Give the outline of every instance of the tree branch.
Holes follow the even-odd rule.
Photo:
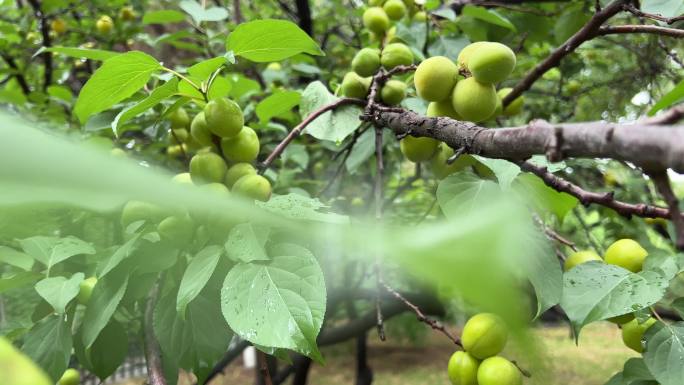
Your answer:
[[[149,385],[168,385],[164,376],[161,359],[161,353],[159,345],[154,335],[153,322],[154,309],[160,292],[160,284],[158,281],[150,292],[145,309],[144,316],[144,347],[148,378]]]
[[[684,218],[681,213],[679,207],[679,201],[672,189],[669,178],[666,171],[660,171],[656,172],[646,172],[651,178],[657,190],[662,195],[668,206],[671,219],[674,225],[676,234],[676,248],[681,251],[684,250]]]
[[[298,24],[301,29],[306,32],[309,36],[313,37],[313,22],[310,9],[309,0],[296,0],[296,4],[298,19],[299,20]]]
[[[50,47],[51,45],[50,29],[48,16],[43,13],[41,6],[41,2],[38,0],[27,0],[34,10],[35,17],[39,19],[39,23],[42,37],[43,47]],[[44,65],[44,79],[43,90],[46,90],[48,86],[52,83],[52,73],[53,69],[52,60],[52,53],[47,51],[42,54]]]
[[[678,38],[684,38],[684,30],[680,29],[670,28],[653,25],[624,25],[614,26],[601,26],[596,33],[597,36],[601,36],[615,34],[649,33]]]
[[[684,20],[684,15],[680,15],[672,18],[667,18],[657,14],[652,14],[643,12],[637,8],[630,4],[625,4],[623,7],[624,10],[629,12],[633,14],[638,17],[642,17],[664,22],[670,25],[678,21]]]
[[[0,57],[4,59],[8,65],[15,72],[10,75],[16,79],[25,96],[30,93],[30,88],[27,82],[20,69],[13,58],[11,56],[4,53],[0,53]]]

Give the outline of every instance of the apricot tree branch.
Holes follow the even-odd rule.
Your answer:
[[[323,106],[317,110],[314,111],[299,124],[293,128],[291,132],[279,143],[267,158],[261,165],[261,173],[268,169],[274,160],[280,156],[285,149],[292,141],[295,138],[312,122],[317,118],[327,112],[335,109],[344,105],[354,104],[363,106],[365,103],[362,99],[345,98],[341,98],[332,103]]]
[[[624,10],[633,14],[638,17],[642,17],[663,22],[664,22],[670,25],[678,21],[684,20],[684,14],[675,17],[669,18],[661,16],[663,15],[646,13],[633,6],[633,5],[628,3],[622,6]]]
[[[630,0],[614,0],[599,12],[595,13],[593,17],[577,32],[564,43],[553,51],[547,58],[531,70],[513,89],[502,101],[503,106],[506,106],[527,90],[545,73],[552,68],[558,66],[563,59],[585,42],[595,37],[601,25],[613,16],[623,10],[623,6]]]
[[[144,347],[148,378],[149,385],[168,385],[164,375],[161,360],[161,353],[159,345],[154,335],[153,326],[153,318],[154,310],[160,291],[159,282],[157,282],[150,292],[146,305],[144,315]]]
[[[678,38],[684,38],[684,30],[680,29],[670,28],[653,25],[623,25],[615,26],[611,25],[609,26],[601,26],[596,33],[597,36],[601,36],[615,34],[649,33]]]
[[[675,243],[678,250],[684,250],[684,218],[681,213],[679,207],[679,201],[672,189],[669,178],[666,171],[660,171],[656,172],[646,172],[651,178],[657,190],[662,195],[668,206],[671,219],[674,225],[676,234],[676,239]]]

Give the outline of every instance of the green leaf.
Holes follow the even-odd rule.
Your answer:
[[[119,366],[124,362],[128,352],[128,336],[126,330],[122,324],[112,319],[101,332],[93,344],[86,352],[87,358],[91,368],[95,375],[102,380],[107,378],[114,373]]]
[[[667,108],[682,100],[684,97],[684,80],[682,80],[669,92],[660,98],[660,100],[649,110],[648,115],[651,116],[662,109]]]
[[[478,156],[473,156],[479,161],[489,168],[495,175],[502,189],[507,191],[511,186],[513,180],[520,174],[521,170],[519,166],[509,161],[500,159],[486,158]]]
[[[19,268],[23,270],[28,271],[33,267],[34,261],[32,257],[27,254],[6,246],[0,246],[0,262],[9,264]]]
[[[40,236],[32,237],[20,240],[19,242],[23,250],[37,260],[45,265],[49,270],[53,266],[76,255],[83,254],[94,254],[95,250],[91,244],[71,236],[63,238]]]
[[[620,267],[600,262],[591,261],[577,266],[564,274],[564,281],[563,296],[561,300],[561,306],[566,313],[578,335],[581,328],[592,322],[634,312],[652,305],[661,300],[667,289],[669,282],[668,278],[654,271],[643,271],[638,274],[633,273]]]
[[[327,140],[339,143],[354,131],[360,125],[359,116],[363,110],[358,106],[352,105],[348,105],[326,112],[318,117],[306,127],[305,132],[319,140]],[[300,104],[300,113],[302,117],[306,117],[318,109],[324,106],[333,103],[339,99],[331,94],[323,84],[319,80],[309,84],[303,92]]]
[[[255,109],[257,115],[261,122],[266,122],[272,118],[286,112],[299,105],[301,98],[300,92],[294,91],[284,91],[275,93],[269,96],[258,103]]]
[[[10,290],[32,284],[40,279],[44,275],[36,273],[28,271],[29,272],[21,272],[6,276],[0,277],[0,294]]]
[[[264,247],[270,231],[265,227],[258,227],[248,223],[235,225],[231,230],[228,239],[225,244],[225,249],[229,258],[236,262],[250,262],[260,260],[269,260]]]
[[[51,305],[56,313],[64,315],[67,304],[77,296],[79,292],[80,284],[84,278],[84,273],[76,273],[69,280],[65,277],[56,277],[46,278],[40,281],[36,284],[35,288],[39,295]]]
[[[199,251],[191,261],[186,270],[181,281],[178,293],[176,304],[177,312],[184,318],[186,307],[203,289],[212,275],[221,256],[223,251],[220,246],[214,245],[210,245]]]
[[[285,195],[274,195],[266,202],[257,202],[258,206],[280,216],[291,219],[342,224],[349,223],[349,217],[330,212],[321,212],[329,207],[316,198],[310,198],[297,194],[292,193]]]
[[[215,7],[205,8],[201,5],[195,1],[191,0],[184,0],[180,2],[179,6],[192,17],[197,24],[206,21],[219,21],[224,20],[228,17],[228,13],[226,9],[221,7]]]
[[[462,15],[468,16],[496,25],[506,28],[515,32],[516,28],[509,20],[497,12],[493,10],[489,10],[485,8],[471,5],[466,5],[462,11]]]
[[[680,15],[684,13],[684,0],[644,0],[640,3],[642,12],[662,15],[664,17],[675,17]]]
[[[35,324],[25,337],[25,342],[21,350],[35,361],[54,381],[58,380],[66,369],[71,355],[72,345],[72,339],[69,325],[66,321],[65,317],[61,315],[51,315],[39,323]]]
[[[527,173],[522,173],[515,179],[518,183],[516,187],[520,189],[521,195],[529,200],[535,208],[543,212],[552,212],[558,219],[562,221],[566,214],[579,203],[578,199],[568,194],[562,192],[558,192],[545,184],[542,180],[535,175]]]
[[[645,361],[641,358],[630,358],[625,362],[622,374],[622,378],[624,383],[628,384],[632,384],[636,385],[637,382],[642,381],[644,382],[649,381],[653,381],[655,380],[653,376],[646,365]]]
[[[176,91],[178,87],[178,78],[174,77],[164,84],[154,89],[150,95],[136,104],[121,111],[111,123],[112,129],[116,135],[119,127],[127,121],[143,112],[144,112],[160,103],[165,99],[173,95]]]
[[[447,218],[453,218],[476,211],[481,206],[501,195],[501,190],[497,184],[489,180],[479,178],[471,172],[467,171],[463,171],[450,175],[439,183],[436,194],[438,203]]]
[[[270,347],[290,349],[321,362],[322,358],[315,342],[323,321],[326,301],[326,290],[322,272],[315,258],[308,250],[294,244],[282,244],[273,249],[273,259],[267,264],[245,263],[236,265],[227,275],[221,295],[221,301],[223,314],[232,330],[242,338],[259,345]]]
[[[566,41],[583,27],[591,17],[591,14],[585,11],[582,4],[575,4],[577,5],[568,7],[558,19],[553,28],[556,44],[561,44]]]
[[[107,325],[118,306],[126,291],[130,273],[128,267],[123,266],[114,270],[107,275],[99,279],[97,284],[94,288],[83,319],[83,343],[86,349],[90,348],[106,325]]]
[[[89,49],[73,47],[63,47],[57,46],[55,47],[42,47],[33,55],[36,56],[43,52],[53,52],[62,54],[71,57],[95,60],[100,61],[104,61],[117,56],[121,54],[118,52],[96,49]]]
[[[72,91],[68,87],[59,85],[52,85],[47,88],[47,93],[54,98],[70,103],[72,101],[73,97]]]
[[[659,326],[655,325],[648,329],[645,335],[646,347],[643,356],[646,365],[660,385],[680,385],[684,376],[684,365],[681,364],[684,359],[684,322],[678,322],[674,324]]]
[[[396,37],[402,41],[406,43],[411,47],[415,48],[422,49],[425,42],[426,32],[426,23],[412,23],[409,25],[402,23],[396,23]]]
[[[563,290],[563,275],[561,267],[549,241],[542,236],[538,231],[530,233],[529,249],[526,255],[525,263],[521,264],[526,271],[527,277],[534,288],[537,299],[537,312],[535,317],[538,317],[546,311],[560,302]]]
[[[74,111],[82,123],[90,116],[105,110],[117,103],[129,97],[142,88],[148,81],[153,73],[161,69],[161,65],[154,57],[139,51],[130,51],[108,59],[86,83],[82,89],[75,104]]]
[[[222,56],[202,61],[188,68],[187,71],[190,75],[194,77],[206,79],[214,72],[219,68],[227,63],[225,57]]]
[[[564,161],[552,163],[548,161],[544,155],[534,155],[527,161],[537,166],[546,167],[547,171],[553,173],[563,170],[567,167],[566,163]]]
[[[672,302],[671,306],[679,315],[681,317],[684,319],[684,297],[681,297],[676,299]]]
[[[131,255],[140,236],[140,234],[134,234],[126,243],[122,245],[113,252],[111,256],[103,261],[98,267],[98,275],[101,277],[107,274],[112,270],[118,266],[120,262],[127,258]]]
[[[301,53],[307,53],[313,55],[324,55],[314,40],[295,24],[287,20],[265,19],[240,24],[228,37],[226,45],[227,50],[232,50],[236,56],[241,56],[251,61],[258,62],[264,62],[279,61]]]
[[[185,20],[185,15],[179,11],[171,10],[161,10],[157,11],[146,12],[143,17],[142,21],[143,25],[154,24],[164,24],[180,22]]]

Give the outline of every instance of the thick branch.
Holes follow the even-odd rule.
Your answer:
[[[492,129],[480,127],[473,123],[453,120],[445,117],[423,117],[411,111],[379,108],[372,117],[362,117],[389,128],[398,136],[410,135],[420,137],[431,137],[444,142],[455,149],[465,148],[466,152],[488,157],[522,161],[538,154],[546,154],[553,162],[567,157],[582,158],[607,158],[632,162],[646,169],[664,169],[671,168],[679,173],[684,172],[684,125],[657,126],[640,123],[628,124],[601,122],[570,123],[553,125],[542,120],[531,121],[527,126]]]
[[[504,106],[508,105],[525,91],[529,89],[542,75],[552,68],[558,66],[563,58],[570,54],[584,42],[593,38],[601,25],[610,18],[622,10],[624,5],[629,0],[615,0],[598,12],[576,33],[572,36],[563,44],[551,53],[548,57],[529,72],[513,89],[502,101]]]
[[[602,26],[595,34],[599,36],[615,34],[649,33],[678,38],[684,38],[684,30],[680,29],[670,28],[653,25],[620,25],[618,26]]]
[[[32,6],[35,15],[39,22],[42,37],[43,47],[51,47],[51,42],[50,29],[48,16],[43,13],[41,6],[41,2],[38,0],[28,0],[28,3]],[[52,57],[52,53],[45,51],[42,55],[44,63],[44,81],[43,88],[45,91],[52,82],[52,74],[53,68]]]
[[[161,353],[159,345],[154,335],[153,326],[153,319],[154,309],[160,292],[159,283],[156,283],[150,293],[147,302],[144,315],[144,337],[145,355],[148,377],[148,383],[151,385],[166,385],[167,383],[163,373],[161,358]]]

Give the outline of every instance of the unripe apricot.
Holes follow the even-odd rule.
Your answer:
[[[278,71],[282,70],[282,67],[280,63],[276,62],[272,62],[268,64],[266,68],[268,70],[274,71]]]
[[[641,353],[643,352],[643,346],[642,342],[645,332],[657,322],[654,318],[650,318],[639,325],[637,318],[622,325],[622,339],[625,345],[635,351]]]
[[[180,173],[172,177],[171,181],[174,183],[184,185],[193,185],[193,184],[190,173],[184,172],[186,173]]]
[[[642,270],[643,264],[648,253],[639,243],[631,239],[620,239],[609,246],[605,255],[605,262],[611,264],[619,266],[636,273]]]
[[[135,16],[135,12],[133,8],[129,6],[126,6],[121,9],[119,14],[120,18],[126,21],[131,21],[135,20],[136,14]]]
[[[403,81],[397,80],[388,80],[383,86],[381,90],[381,98],[384,103],[388,105],[396,105],[400,104],[402,100],[406,97],[406,85]]]
[[[442,179],[450,175],[476,163],[476,159],[466,153],[460,156],[452,163],[448,165],[447,161],[450,157],[454,155],[454,150],[443,142],[438,147],[438,148],[430,163],[432,172],[438,179]]]
[[[232,188],[235,183],[241,178],[246,175],[252,175],[257,174],[257,170],[249,163],[237,163],[232,166],[227,170],[225,178],[224,183],[227,187]]]
[[[425,22],[427,19],[427,14],[423,11],[419,11],[414,14],[413,19],[412,17],[413,22]]]
[[[200,112],[193,118],[190,129],[190,132],[193,138],[201,145],[205,146],[209,146],[213,145],[212,134],[208,129],[206,120],[204,112]]]
[[[341,94],[348,97],[361,99],[365,98],[368,92],[370,86],[371,78],[363,78],[354,72],[348,72],[344,77],[341,84]]]
[[[432,138],[424,137],[414,137],[409,135],[400,140],[400,149],[406,158],[413,162],[420,162],[430,160],[435,154],[440,142]]]
[[[110,33],[113,28],[114,24],[112,19],[108,16],[104,15],[99,18],[96,23],[96,27],[99,33],[103,34],[107,34]]]
[[[510,48],[503,44],[495,42],[488,42],[478,46],[469,56],[467,60],[467,67],[474,78],[483,83],[487,83],[491,84],[498,83],[504,80],[510,75],[514,68],[516,63],[516,58],[515,54]]]
[[[431,117],[448,117],[457,120],[463,120],[453,108],[452,101],[449,99],[443,101],[437,102],[433,102],[429,103],[427,109],[426,116]]]
[[[168,147],[167,148],[167,154],[169,157],[176,158],[182,156],[184,152],[187,153],[187,147],[184,143],[179,145],[172,145]]]
[[[510,103],[503,109],[503,114],[507,116],[513,116],[518,114],[522,112],[523,105],[524,103],[524,99],[522,95],[515,99]],[[510,88],[501,88],[497,93],[501,101],[514,89]]]
[[[356,54],[352,60],[352,70],[362,77],[367,77],[375,74],[379,70],[380,66],[380,50],[373,48],[363,48]]]
[[[508,335],[507,327],[504,321],[497,315],[490,313],[479,313],[468,320],[464,326],[461,338],[464,349],[476,358],[483,359],[494,356],[502,351],[507,341]]]
[[[175,129],[172,129],[172,136],[174,137],[173,139],[174,143],[176,137],[181,143],[185,142],[188,138],[189,134],[187,130],[183,128],[179,128]]]
[[[0,371],[0,382],[4,384],[15,385],[52,385],[54,383],[43,371],[39,366],[34,363],[31,359],[18,349],[14,347],[10,341],[0,334],[0,367],[3,371]]]
[[[456,61],[459,69],[463,69],[467,70],[468,68],[467,63],[471,55],[480,47],[486,44],[488,42],[475,42],[470,44],[465,47],[460,51]]]
[[[456,83],[456,77],[458,74],[457,66],[449,59],[443,56],[436,56],[427,59],[420,63],[415,71],[414,82],[416,90],[419,96],[425,100],[435,102],[442,101],[449,98]]]
[[[227,170],[227,166],[224,160],[218,155],[212,152],[202,152],[193,156],[190,162],[190,172],[193,183],[197,184],[216,183],[222,183],[224,179]]]
[[[122,210],[121,219],[121,223],[124,229],[134,222],[143,220],[149,223],[157,220],[160,213],[160,208],[150,203],[132,200],[126,203]]]
[[[387,14],[383,8],[376,6],[367,9],[364,13],[362,17],[364,26],[370,31],[379,35],[383,35],[389,27],[390,23],[389,18]]]
[[[391,20],[399,20],[405,15],[407,10],[405,5],[402,0],[388,0],[384,3],[383,8],[386,13]]]
[[[190,123],[190,119],[188,115],[186,110],[182,107],[178,108],[168,115],[169,120],[173,129],[184,128],[188,127]]]
[[[93,290],[98,281],[96,277],[89,277],[81,282],[79,286],[79,291],[77,297],[78,302],[83,305],[86,305],[89,301],[92,295]]]
[[[499,356],[495,356],[486,359],[480,363],[477,375],[478,385],[522,385],[522,376],[518,368],[511,362]]]
[[[191,241],[194,231],[194,224],[190,217],[186,214],[181,215],[176,215],[167,217],[161,221],[157,227],[157,231],[162,238],[175,244],[180,246],[184,246]]]
[[[270,198],[272,191],[270,182],[264,177],[257,174],[242,176],[233,186],[233,192],[240,195],[257,200],[266,201]]]
[[[381,57],[381,64],[385,69],[389,70],[397,66],[402,65],[412,65],[414,57],[409,47],[404,44],[400,43],[393,43],[388,45],[382,50]]]
[[[80,379],[80,374],[76,369],[70,368],[63,373],[63,374],[59,380],[56,385],[79,385],[80,383],[81,377]]]
[[[260,144],[259,139],[256,133],[252,128],[245,126],[236,136],[229,138],[222,138],[221,145],[222,152],[225,158],[232,162],[251,162],[257,158],[260,148]]]
[[[456,351],[450,358],[448,364],[448,377],[453,385],[477,385],[477,374],[480,362],[468,353],[463,351]]]
[[[207,103],[204,109],[204,115],[207,126],[210,132],[221,137],[231,137],[237,135],[244,125],[244,118],[241,109],[238,104],[231,100],[226,98],[218,98]]]
[[[64,20],[57,18],[58,19],[54,19],[51,23],[51,29],[55,34],[60,35],[64,34],[66,32],[67,28],[66,22]]]
[[[580,264],[590,261],[599,261],[604,262],[601,258],[597,253],[592,250],[587,250],[585,251],[579,251],[572,254],[565,260],[564,265],[564,271],[568,271],[574,267]]]
[[[480,83],[472,77],[459,81],[456,85],[453,91],[452,102],[454,109],[464,120],[475,122],[480,122],[490,117],[496,111],[497,99],[496,90],[492,84]]]

